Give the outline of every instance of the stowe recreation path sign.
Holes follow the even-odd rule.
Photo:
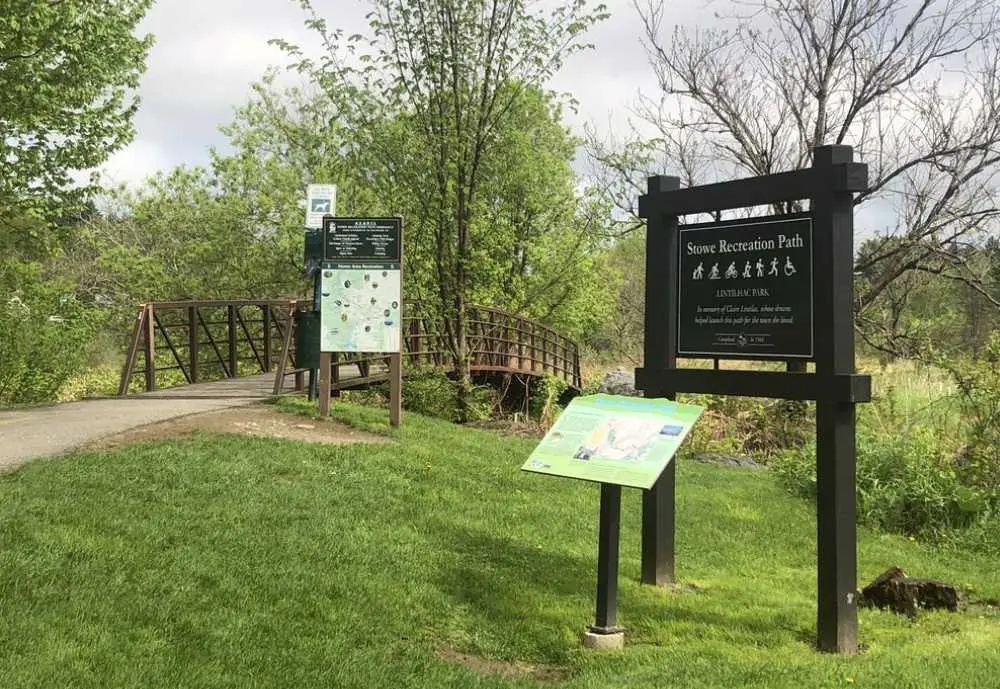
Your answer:
[[[678,356],[725,358],[770,358],[774,359],[811,358],[813,353],[812,219],[807,217],[776,217],[679,227]]]
[[[817,648],[849,655],[857,651],[856,484],[856,404],[871,401],[871,379],[856,373],[853,318],[854,194],[868,190],[868,166],[854,161],[851,147],[837,145],[814,148],[812,168],[682,189],[678,177],[650,177],[647,194],[639,199],[639,215],[647,219],[644,366],[636,370],[636,386],[649,398],[674,398],[680,392],[816,401],[817,571]],[[675,472],[672,462],[643,497],[642,582],[656,586],[674,582]],[[679,218],[700,214],[720,215],[725,210],[758,207],[774,208],[806,200],[809,213],[683,226]],[[752,368],[720,370],[678,367],[678,358],[699,358],[786,361],[786,371],[764,371]]]

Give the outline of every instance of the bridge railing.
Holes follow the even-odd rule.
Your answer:
[[[299,366],[294,333],[295,311],[309,308],[311,301],[270,300],[154,302],[140,307],[118,393],[126,394],[134,377],[141,375],[147,392],[165,383],[190,383],[272,371],[279,368],[274,390],[280,392],[285,376],[295,375],[295,389],[303,389],[305,368]],[[467,338],[471,371],[558,377],[575,389],[582,387],[578,344],[546,325],[500,309],[484,306],[471,306],[467,315]],[[452,357],[440,320],[421,313],[420,307],[411,304],[404,310],[403,329],[404,371],[425,367],[452,369]],[[388,378],[388,358],[381,354],[334,353],[331,379],[334,390],[357,387]]]
[[[534,376],[550,375],[561,379],[578,391],[582,384],[578,344],[553,329],[538,322],[494,307],[471,306],[467,314],[467,342],[470,358],[470,370],[474,373],[496,372]],[[441,320],[420,313],[420,308],[410,304],[404,309],[403,326],[403,359],[404,373],[422,367],[453,369],[453,359],[446,335],[441,331]],[[360,354],[339,352],[332,355],[331,386],[333,390],[341,390],[388,379],[388,356],[381,354]],[[301,370],[292,369],[287,373],[301,373]]]
[[[281,352],[281,345],[286,340],[295,302],[287,300],[212,300],[194,301],[158,302],[141,305],[138,311],[118,391],[120,396],[128,393],[133,376],[142,376],[146,392],[154,390],[164,383],[179,382],[193,383],[271,371]]]

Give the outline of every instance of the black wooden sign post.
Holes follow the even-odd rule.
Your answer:
[[[724,394],[816,401],[818,598],[817,645],[820,650],[849,654],[857,651],[855,484],[855,404],[870,401],[871,378],[855,373],[853,314],[853,194],[867,189],[867,165],[854,162],[850,146],[825,146],[814,149],[812,168],[767,176],[681,189],[677,177],[652,177],[639,204],[640,216],[647,218],[646,301],[644,368],[636,369],[636,385],[649,397],[674,397],[678,392]],[[643,500],[642,583],[660,585],[674,582],[674,467],[672,462]],[[679,216],[800,200],[810,201],[810,213],[701,225],[679,226]],[[787,372],[677,368],[677,357],[786,361]],[[815,372],[808,372],[807,362],[815,363]]]

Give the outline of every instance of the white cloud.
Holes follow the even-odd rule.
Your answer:
[[[278,48],[268,45],[268,39],[281,37],[308,46],[316,46],[316,37],[302,25],[306,17],[298,2],[290,0],[164,0],[153,7],[140,28],[155,35],[156,43],[150,53],[140,91],[141,103],[136,119],[137,137],[131,146],[112,157],[103,169],[115,180],[136,183],[155,171],[183,164],[194,165],[208,162],[210,146],[225,146],[225,138],[217,131],[248,98],[250,85],[261,77],[268,66],[286,64],[286,58]],[[622,126],[639,88],[651,89],[654,85],[639,40],[641,26],[629,1],[611,0],[612,17],[592,31],[588,38],[597,48],[573,56],[553,82],[553,89],[572,93],[580,103],[578,116],[567,112],[567,121],[578,131],[590,120],[605,128],[610,118]],[[362,0],[315,0],[315,6],[330,23],[348,33],[366,32],[368,5]],[[698,0],[687,0],[683,4],[694,5]]]

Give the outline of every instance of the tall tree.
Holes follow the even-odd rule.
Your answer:
[[[894,283],[917,271],[982,289],[982,276],[957,247],[981,244],[985,236],[996,231],[998,209],[995,179],[1000,161],[1000,34],[997,4],[970,0],[753,0],[735,5],[734,16],[716,16],[715,28],[666,28],[662,3],[632,0],[644,24],[644,43],[661,92],[640,102],[639,113],[655,130],[656,167],[681,170],[696,183],[739,175],[762,175],[809,166],[812,147],[827,144],[850,144],[869,166],[871,188],[855,201],[880,210],[865,217],[890,217],[881,230],[857,266],[869,277],[857,290],[857,316],[862,335],[875,345],[885,345],[879,300]]]
[[[299,0],[309,13],[307,25],[319,33],[327,52],[317,61],[306,58],[297,46],[279,42],[297,61],[295,66],[331,92],[336,92],[360,131],[381,132],[365,147],[368,155],[381,161],[383,168],[391,170],[398,186],[409,186],[411,199],[419,199],[421,225],[416,232],[425,234],[436,272],[433,296],[440,309],[459,379],[459,409],[464,414],[470,394],[467,310],[474,281],[471,271],[478,232],[489,232],[481,222],[484,172],[492,158],[501,153],[500,132],[525,89],[542,87],[567,55],[586,46],[582,41],[585,30],[605,16],[603,6],[588,9],[586,0],[573,0],[550,12],[534,11],[530,0],[371,0],[369,40],[357,36],[346,39],[312,8],[310,0]],[[403,146],[394,145],[383,128],[389,123]]]
[[[74,299],[75,286],[50,260],[65,238],[79,234],[82,221],[94,213],[87,200],[97,183],[86,174],[127,143],[133,135],[132,120],[137,104],[135,93],[152,38],[136,36],[133,32],[153,0],[5,0],[0,9],[0,343],[0,404],[48,400],[75,369],[84,364],[94,326],[92,311]]]

